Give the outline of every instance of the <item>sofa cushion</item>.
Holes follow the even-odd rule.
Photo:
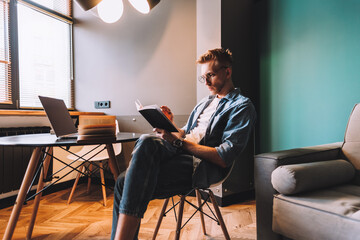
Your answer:
[[[289,196],[281,194],[275,195],[273,209],[273,229],[274,231],[292,239],[303,240],[319,239],[336,240],[351,240],[360,238],[360,186],[354,185],[344,185],[323,190],[310,192]]]
[[[348,161],[339,159],[340,160],[334,160],[310,163],[286,165],[277,167],[272,173],[271,180],[274,189],[283,194],[293,194],[306,191],[313,190],[336,185],[348,182],[353,179],[355,172],[354,168]]]

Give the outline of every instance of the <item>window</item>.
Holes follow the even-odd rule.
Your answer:
[[[0,82],[0,91],[4,89],[0,96],[6,96],[2,93],[8,93],[8,100],[4,98],[0,97],[1,107],[5,108],[7,103],[12,108],[37,108],[41,106],[37,95],[41,95],[64,99],[68,108],[73,108],[73,85],[72,62],[72,35],[71,0],[10,0],[10,21],[17,24],[11,24],[9,28],[10,36],[10,54],[12,57],[12,75],[7,75],[0,69],[1,78],[8,79]],[[6,30],[6,21],[3,21],[5,26]],[[7,60],[3,60],[5,65]],[[0,0],[6,3],[6,0]],[[13,92],[9,89],[14,89]]]
[[[9,45],[8,28],[8,2],[4,0],[0,0],[0,57],[0,102],[6,104],[11,104],[11,86],[10,65]]]

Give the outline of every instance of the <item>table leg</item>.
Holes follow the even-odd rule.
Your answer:
[[[106,148],[109,156],[109,166],[112,173],[114,177],[115,181],[116,181],[119,174],[118,168],[116,162],[116,158],[114,150],[112,144],[106,144]]]
[[[44,183],[43,179],[46,177],[48,169],[50,164],[51,156],[53,152],[53,148],[51,147],[47,147],[46,150],[46,155],[40,175],[38,184],[37,188],[37,192],[41,191],[43,189]],[[37,213],[39,206],[40,201],[42,194],[42,192],[37,195],[36,196],[34,202],[33,211],[29,226],[28,228],[27,235],[26,239],[31,239],[31,237],[33,230]]]
[[[35,173],[36,168],[38,164],[41,151],[41,147],[36,147],[33,151],[32,155],[29,162],[27,169],[22,182],[18,195],[11,214],[9,220],[8,224],[6,228],[5,233],[3,237],[4,240],[9,240],[11,239],[16,226],[17,221],[19,217],[27,192],[30,186],[32,180]]]

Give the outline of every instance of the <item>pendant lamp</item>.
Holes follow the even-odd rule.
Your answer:
[[[76,3],[85,11],[87,11],[93,8],[103,0],[75,0]]]
[[[119,20],[121,17],[123,13],[123,8],[124,8],[122,0],[75,0],[80,6],[84,11],[88,11],[88,10],[103,21],[107,23],[113,23]]]
[[[160,1],[161,0],[129,0],[129,1],[135,9],[144,14],[146,14],[150,12],[150,10],[154,8]]]
[[[115,22],[120,19],[123,13],[123,8],[124,8],[122,0],[75,0],[80,7],[85,11],[89,10],[95,15],[100,18],[107,23],[111,23]],[[129,0],[132,6],[141,13],[146,14],[150,12],[150,10],[154,8],[161,0]]]

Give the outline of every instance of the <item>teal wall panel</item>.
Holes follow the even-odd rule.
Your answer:
[[[360,102],[360,0],[301,0],[268,0],[266,8],[267,13],[262,22],[268,26],[262,29],[261,35],[260,62],[260,97],[261,107],[260,132],[261,138],[260,151],[265,152],[342,141],[348,118],[355,103]]]

